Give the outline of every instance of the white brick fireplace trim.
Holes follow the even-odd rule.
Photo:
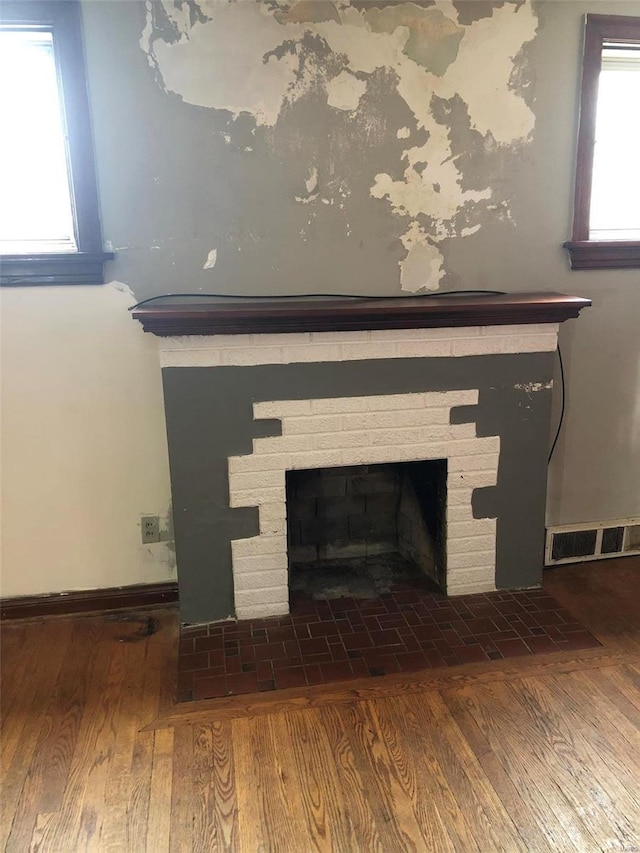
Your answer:
[[[449,328],[403,329],[360,331],[194,336],[177,336],[160,338],[160,358],[162,367],[203,367],[350,361],[369,359],[477,356],[552,351],[556,349],[559,323]]]
[[[285,472],[289,470],[443,459],[448,459],[447,504],[447,594],[456,595],[495,590],[495,562],[496,518],[473,518],[471,499],[474,488],[496,485],[500,443],[499,436],[477,438],[475,424],[450,425],[451,407],[478,404],[478,389],[457,391],[254,403],[254,418],[276,418],[282,421],[282,436],[253,439],[253,453],[228,459],[230,507],[259,507],[260,535],[231,541],[236,613],[239,619],[280,615],[289,612]]]

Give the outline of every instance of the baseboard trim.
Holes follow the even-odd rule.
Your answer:
[[[142,607],[173,603],[178,601],[178,585],[174,581],[165,583],[143,584],[92,590],[75,591],[0,599],[0,619],[15,619],[121,609],[134,609]]]

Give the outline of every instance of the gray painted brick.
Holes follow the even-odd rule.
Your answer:
[[[257,419],[253,421],[253,436],[256,438],[280,436],[282,435],[282,424],[280,420],[276,419]]]

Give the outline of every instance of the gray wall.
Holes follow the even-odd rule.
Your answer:
[[[573,0],[525,5],[457,2],[450,6],[353,2],[341,12],[324,0],[287,6],[276,3],[154,3],[151,15],[142,2],[96,2],[84,3],[84,22],[105,238],[118,254],[109,276],[127,284],[138,299],[165,292],[227,292],[256,293],[327,291],[375,293],[473,288],[564,291],[592,298],[595,306],[564,326],[561,337],[568,382],[567,418],[551,470],[548,515],[551,524],[640,515],[639,271],[570,272],[561,243],[569,237],[583,13],[640,14],[640,2],[583,3]],[[212,249],[217,253],[214,266],[203,269]]]

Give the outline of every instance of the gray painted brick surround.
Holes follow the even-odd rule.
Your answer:
[[[254,420],[253,404],[260,402],[408,394],[478,389],[478,404],[452,408],[451,424],[474,424],[476,437],[500,436],[500,456],[496,485],[474,489],[472,497],[473,518],[496,518],[495,586],[499,588],[531,587],[540,584],[543,564],[545,504],[553,351],[446,357],[391,358],[240,366],[162,367],[170,461],[182,621],[190,623],[207,622],[236,615],[231,541],[259,536],[258,507],[230,505],[228,459],[253,453],[255,438],[281,435],[280,419]]]

